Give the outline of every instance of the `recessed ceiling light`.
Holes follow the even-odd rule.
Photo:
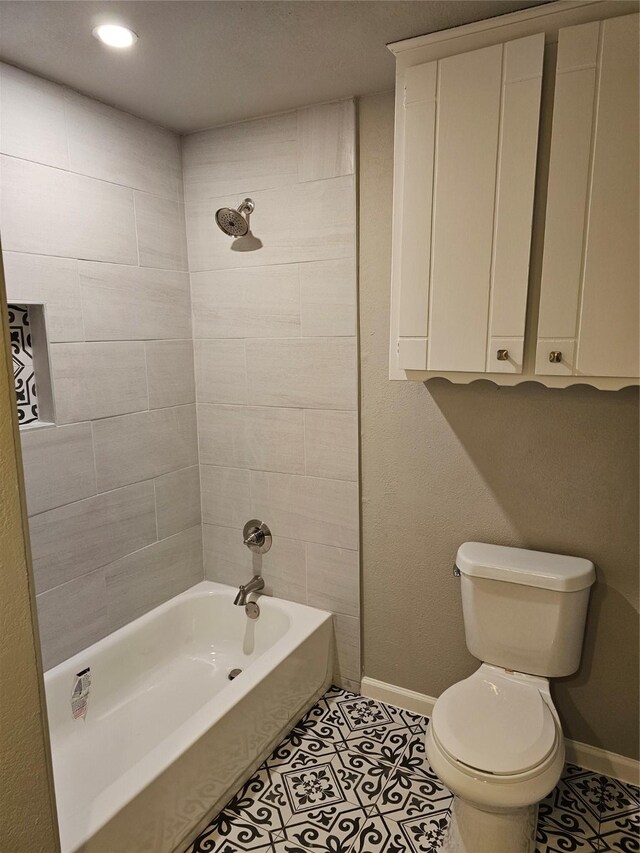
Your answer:
[[[131,30],[123,26],[112,24],[105,24],[93,28],[93,35],[98,39],[109,46],[119,48],[124,48],[132,46],[138,39],[138,35]]]

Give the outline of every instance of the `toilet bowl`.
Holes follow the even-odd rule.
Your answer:
[[[436,702],[426,736],[427,757],[434,771],[455,797],[449,830],[442,849],[443,853],[530,853],[534,850],[537,805],[558,783],[564,762],[564,742],[559,721],[549,693],[549,684],[545,678],[512,672],[483,663],[472,676],[452,686]]]
[[[574,673],[579,664],[590,589],[596,575],[591,560],[469,541],[458,549],[454,574],[460,578],[466,643],[470,652],[483,662],[473,675],[447,689],[435,703],[426,735],[426,755],[433,770],[454,795],[449,826],[441,853],[534,853],[538,803],[555,787],[561,775],[565,754],[561,725],[551,697],[549,679]]]

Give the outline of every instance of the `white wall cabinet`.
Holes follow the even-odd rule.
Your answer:
[[[638,185],[638,15],[626,14],[634,4],[562,2],[390,46],[397,58],[396,119],[390,377],[423,380],[437,375],[464,382],[485,377],[505,385],[532,379],[559,387],[580,381],[611,389],[637,383],[639,354]],[[538,138],[541,103],[543,115],[553,113],[550,149]],[[555,97],[541,98],[545,49],[548,55],[544,74],[555,73]],[[545,235],[538,264],[530,248],[536,228]],[[552,61],[557,41],[557,69]],[[536,164],[541,173],[536,186]]]
[[[638,377],[640,308],[638,151],[640,143],[638,131],[638,62],[639,14],[562,29],[559,34],[549,178],[536,365],[537,374],[607,377]]]
[[[400,213],[401,248],[398,260],[400,289],[399,366],[407,370],[521,372],[544,41],[541,34],[407,68],[404,89],[404,136],[398,164],[403,173]],[[497,351],[507,348],[510,358],[498,361]]]

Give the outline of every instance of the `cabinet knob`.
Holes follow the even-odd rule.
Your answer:
[[[550,351],[549,356],[549,362],[559,364],[562,360],[562,351]]]
[[[509,353],[508,349],[499,349],[497,350],[497,354],[496,356],[498,361],[507,361],[509,357]]]

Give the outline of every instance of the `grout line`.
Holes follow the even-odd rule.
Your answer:
[[[306,408],[302,408],[302,418],[303,440],[303,461],[304,471],[305,477],[308,473],[307,454],[307,431],[306,412]]]
[[[196,400],[197,406],[204,406],[224,408],[249,409],[254,408],[281,411],[307,411],[328,414],[357,414],[358,408],[337,408],[315,407],[307,405],[275,405],[259,404],[255,403],[245,404],[237,402],[222,402],[216,401]],[[179,404],[182,405],[192,405],[192,403]]]
[[[357,480],[351,480],[332,477],[323,477],[315,475],[302,474],[259,468],[218,464],[206,462],[207,463],[200,463],[200,467],[212,468],[221,470],[244,471],[251,473],[282,476],[287,477],[294,477],[309,480],[317,480],[332,483],[343,483],[358,486]],[[194,466],[185,466],[189,468]]]
[[[138,269],[141,266],[140,261],[140,243],[139,236],[138,219],[136,205],[136,201],[135,192],[132,188],[131,192],[132,196],[133,213],[134,221],[134,230],[136,242],[137,263]]]
[[[56,510],[112,494],[125,489],[130,489],[153,481],[169,474],[173,474],[193,468],[198,467],[195,463],[190,465],[185,466],[151,476],[147,478],[111,488],[103,491],[98,491],[85,497],[70,501],[28,516],[29,520],[34,519],[40,516],[56,511]],[[97,471],[95,461],[95,451],[94,453],[94,472],[96,472],[96,482],[97,480]],[[77,424],[66,424],[62,427],[73,426]],[[93,423],[91,422],[92,429],[92,444],[93,442]]]
[[[97,466],[95,448],[95,439],[94,432],[93,421],[89,421],[91,436],[91,442],[93,465],[95,484],[95,494],[90,497],[94,497],[100,494],[98,490],[98,481]],[[64,507],[70,504],[63,504]],[[75,503],[74,501],[69,503]],[[47,512],[52,510],[46,510]],[[53,508],[57,509],[58,507]]]
[[[9,249],[3,249],[3,255],[18,255],[39,258],[45,258],[76,261],[78,265],[83,264],[98,264],[131,270],[137,270],[161,273],[169,275],[178,275],[182,276],[189,275],[189,270],[180,270],[163,267],[155,267],[148,265],[140,265],[136,262],[128,263],[122,261],[106,260],[98,258],[86,258],[73,255],[57,255],[59,254]],[[227,271],[225,270],[212,270],[211,272]]]
[[[145,367],[145,381],[146,385],[147,407],[147,411],[151,411],[150,402],[150,390],[148,374],[148,364],[147,347],[148,341],[142,341],[143,348]]]
[[[156,542],[159,541],[159,534],[158,517],[157,504],[156,477],[152,481],[153,485],[154,507],[154,511],[156,534]]]
[[[30,164],[64,173],[72,176],[82,178],[118,188],[147,194],[163,200],[174,202],[182,204],[176,193],[173,197],[152,192],[147,189],[128,184],[124,184],[88,173],[64,167],[41,161],[15,155],[4,152],[0,152],[0,156],[16,161]]]
[[[303,545],[316,545],[337,550],[348,551],[353,553],[357,553],[357,549],[353,549],[340,545],[331,544],[314,540],[294,538],[294,537],[275,534],[274,539],[302,544]],[[229,531],[242,531],[242,526],[235,527],[217,522],[205,522],[203,521],[201,525],[216,528],[220,528]],[[359,617],[335,611],[331,611],[334,615],[338,615],[347,619],[353,619],[360,621]]]
[[[193,525],[166,537],[150,542],[135,550],[119,556],[112,560],[75,577],[61,584],[56,585],[36,594],[36,597],[44,595],[63,586],[84,578],[97,572],[106,572],[112,565],[156,546],[183,535],[201,525]]]

